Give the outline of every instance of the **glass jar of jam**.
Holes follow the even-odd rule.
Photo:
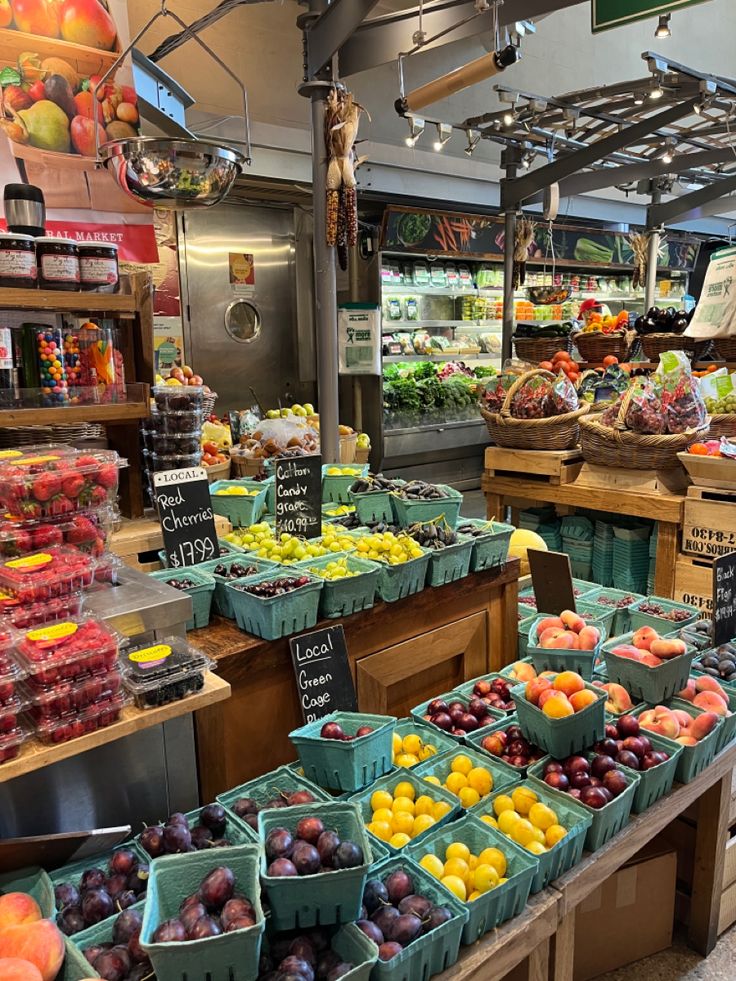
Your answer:
[[[37,288],[37,277],[35,239],[30,235],[9,232],[0,234],[0,287],[23,288]]]
[[[36,240],[36,252],[38,264],[38,276],[39,288],[44,289],[66,291],[80,291],[80,281],[79,250],[76,242],[65,238],[55,237],[40,237]]]
[[[118,292],[120,288],[118,262],[118,248],[116,244],[91,242],[78,244],[80,271],[80,285],[82,291],[91,291],[109,293]]]

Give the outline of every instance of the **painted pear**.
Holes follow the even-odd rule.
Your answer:
[[[70,133],[69,120],[64,110],[50,100],[43,99],[37,102],[30,108],[18,113],[28,132],[30,144],[36,148],[52,151],[70,153]]]

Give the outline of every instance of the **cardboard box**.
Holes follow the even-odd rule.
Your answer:
[[[608,879],[577,908],[575,928],[575,946],[574,981],[586,981],[667,948],[671,946],[674,917],[676,874],[676,852],[669,844],[654,841]]]

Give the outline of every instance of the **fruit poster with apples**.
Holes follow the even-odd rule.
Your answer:
[[[106,170],[96,167],[95,117],[98,143],[139,135],[140,118],[130,59],[119,66],[105,82],[101,81],[130,41],[125,0],[0,0],[0,180],[4,183],[29,183],[40,187],[46,200],[48,233],[88,241],[99,240],[118,244],[121,261],[154,262],[158,260],[150,210],[125,194]]]

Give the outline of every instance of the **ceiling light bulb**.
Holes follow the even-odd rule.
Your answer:
[[[663,97],[663,90],[658,82],[653,85],[650,91],[649,96],[650,100],[657,100]]]
[[[673,159],[672,153],[668,150],[663,153],[661,158],[664,163],[668,164],[672,163]]]
[[[425,127],[425,123],[424,119],[417,117],[408,117],[408,120],[410,135],[405,138],[405,143],[407,147],[414,148]]]
[[[503,122],[505,126],[509,127],[513,125],[515,121],[515,113],[512,111],[507,111],[503,117]]]
[[[452,128],[450,124],[444,123],[436,123],[437,135],[437,139],[434,141],[433,148],[435,152],[440,152],[449,140],[452,134]]]
[[[666,38],[672,36],[670,25],[671,13],[659,15],[658,27],[655,30],[654,38]]]

